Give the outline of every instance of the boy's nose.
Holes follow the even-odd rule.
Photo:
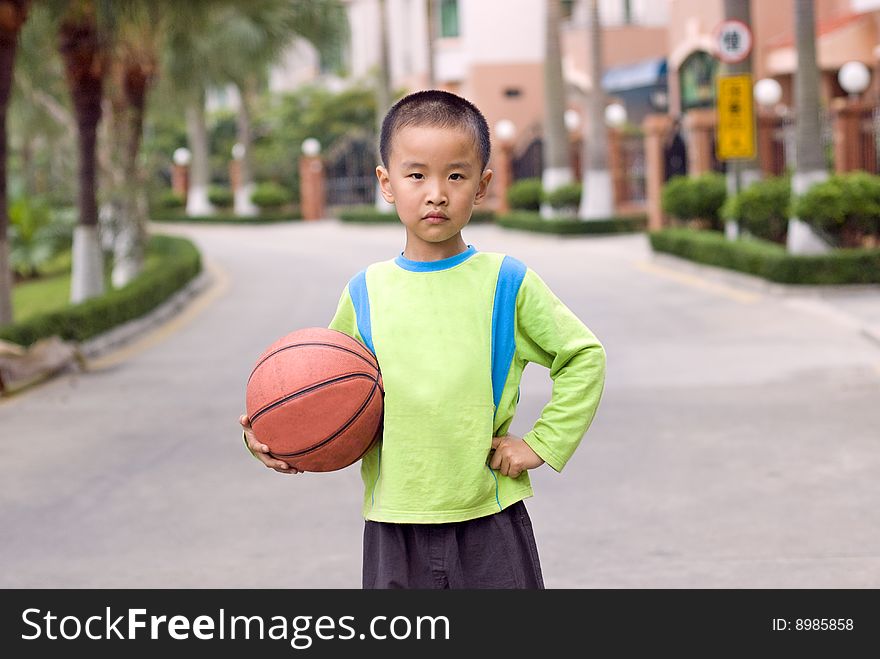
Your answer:
[[[432,187],[428,192],[428,197],[426,201],[430,204],[435,205],[447,204],[447,198],[444,187],[438,184]]]

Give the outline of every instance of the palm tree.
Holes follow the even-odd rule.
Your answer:
[[[798,56],[798,63],[795,75],[796,135],[796,157],[795,170],[792,177],[792,198],[801,195],[814,184],[828,178],[822,144],[818,137],[821,133],[819,94],[819,74],[816,55],[815,24],[813,0],[794,0],[796,45]],[[820,253],[828,250],[828,246],[809,225],[792,216],[789,220],[787,239],[787,249],[793,253]]]
[[[74,231],[73,264],[71,280],[71,301],[75,303],[103,293],[103,255],[98,233],[96,158],[97,127],[102,116],[102,100],[104,81],[107,69],[107,33],[99,28],[97,9],[93,0],[71,0],[67,5],[59,29],[59,51],[64,62],[66,76],[71,94],[78,131],[79,163],[78,177],[79,187],[78,209],[79,213],[78,224]]]
[[[608,145],[604,114],[605,110],[605,99],[601,84],[602,73],[603,69],[601,47],[601,26],[598,7],[598,0],[590,0],[591,70],[592,88],[587,101],[587,113],[589,121],[588,132],[584,150],[583,190],[579,210],[579,217],[586,220],[607,218],[613,214],[612,182],[608,164]]]
[[[569,155],[569,143],[564,118],[566,106],[560,45],[560,0],[546,0],[546,49],[544,65],[545,77],[543,160],[542,187],[546,193],[574,181]],[[551,206],[545,202],[541,206],[541,213],[545,218],[554,215]]]
[[[378,70],[376,119],[377,123],[376,136],[377,163],[381,158],[379,151],[379,144],[381,133],[381,126],[384,116],[390,108],[391,104],[390,63],[386,11],[386,0],[379,0],[378,4],[379,10],[379,26],[380,58]],[[375,184],[375,208],[381,212],[390,212],[394,210],[394,206],[386,201],[380,192],[378,179]]]
[[[225,68],[223,73],[238,89],[240,101],[237,118],[237,142],[243,146],[239,163],[239,184],[235,192],[235,210],[238,215],[253,215],[257,210],[250,199],[254,187],[251,158],[253,137],[252,121],[259,89],[264,83],[268,68],[280,58],[284,51],[297,37],[310,41],[322,55],[341,41],[347,32],[346,13],[338,0],[314,0],[310,2],[291,2],[287,0],[260,0],[239,5],[228,12],[220,27],[217,43],[222,44],[225,52],[234,51],[237,56],[221,58]]]
[[[21,28],[27,17],[29,0],[3,0],[0,4],[0,325],[11,323],[13,319],[11,298],[12,282],[8,235],[9,224],[7,190],[7,141],[6,118],[12,84],[17,41]]]
[[[111,147],[110,162],[106,174],[110,181],[108,199],[105,208],[109,217],[104,228],[113,231],[114,262],[111,280],[114,287],[124,286],[142,270],[146,253],[148,212],[144,176],[137,163],[143,135],[147,96],[156,75],[161,36],[171,5],[158,2],[130,4],[119,17],[112,52],[111,122],[112,128],[108,136]]]

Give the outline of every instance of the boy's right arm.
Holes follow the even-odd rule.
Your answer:
[[[270,456],[268,447],[256,438],[247,415],[242,414],[239,420],[243,430],[243,439],[246,447],[253,456],[267,467],[281,473],[289,474],[294,473],[304,473],[292,467],[286,463]],[[341,295],[336,312],[328,327],[342,332],[356,339],[361,340],[357,327],[356,316],[347,285]]]

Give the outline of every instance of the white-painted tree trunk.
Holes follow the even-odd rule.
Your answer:
[[[793,217],[789,219],[786,245],[789,252],[793,254],[821,254],[830,251],[831,247],[811,226],[798,218]],[[792,199],[803,195],[810,187],[827,179],[829,175],[825,169],[803,172],[796,172],[792,175],[791,184]]]
[[[104,293],[103,272],[103,255],[99,239],[97,227],[89,225],[79,225],[74,228],[73,238],[71,288],[70,301],[75,304]]]
[[[542,187],[545,192],[551,192],[564,185],[568,185],[574,181],[573,173],[570,167],[546,167],[542,173]],[[542,218],[547,219],[553,218],[558,214],[548,202],[542,200],[540,211]]]
[[[584,183],[578,215],[584,220],[606,219],[613,216],[614,210],[611,173],[606,169],[587,169],[584,174]]]
[[[256,187],[255,183],[249,182],[238,186],[234,193],[234,213],[238,216],[245,216],[249,217],[257,215],[260,209],[252,202],[251,197]]]

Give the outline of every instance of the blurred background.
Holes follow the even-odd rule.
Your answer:
[[[488,249],[513,253],[532,265],[603,340],[610,355],[607,397],[565,487],[541,471],[535,481],[553,496],[535,502],[539,542],[546,536],[548,586],[707,585],[880,585],[880,527],[876,518],[880,318],[880,0],[192,0],[0,0],[0,435],[30,439],[0,444],[2,524],[18,531],[4,538],[5,585],[272,584],[271,575],[231,573],[240,556],[272,559],[274,542],[306,557],[288,577],[290,585],[357,585],[359,484],[354,470],[299,482],[305,495],[290,506],[323,533],[301,535],[247,506],[247,497],[290,495],[249,462],[235,427],[250,362],[270,342],[293,327],[327,324],[347,278],[372,261],[393,257],[403,242],[393,209],[375,193],[380,119],[395,100],[418,89],[443,88],[468,98],[484,112],[492,134],[492,186],[466,231]],[[548,383],[529,372],[515,431],[526,432],[549,393]],[[330,517],[312,518],[307,501],[327,502]],[[193,474],[170,457],[204,465],[211,473]],[[65,466],[60,476],[43,464],[47,454]]]

